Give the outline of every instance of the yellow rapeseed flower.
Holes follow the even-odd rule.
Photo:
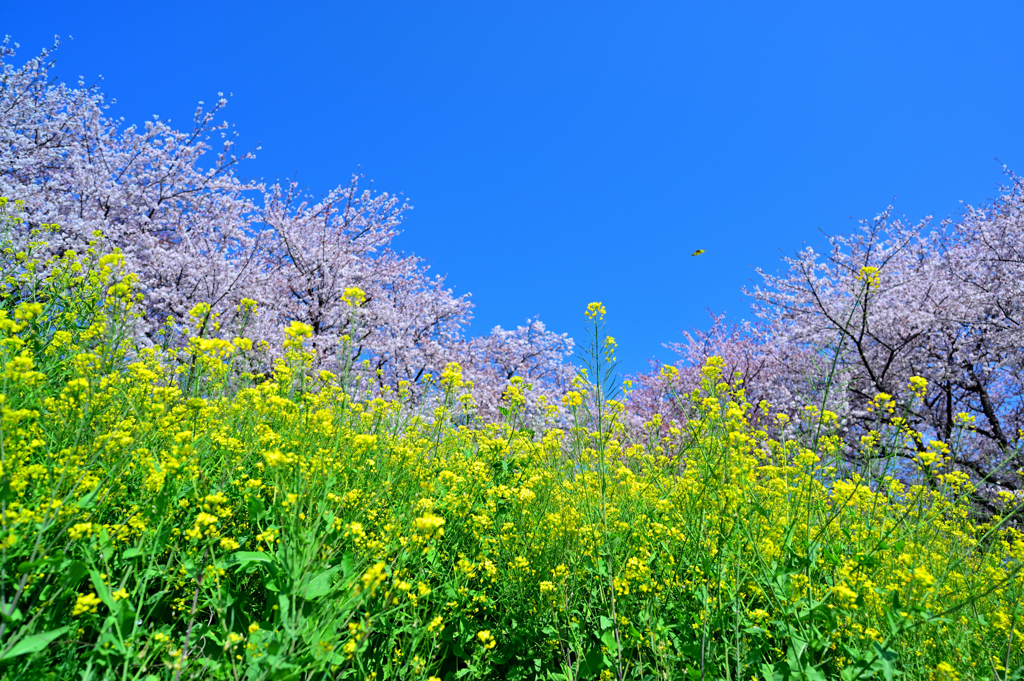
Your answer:
[[[226,550],[231,551],[238,549],[240,545],[235,539],[226,537],[221,539],[220,544],[221,548]]]
[[[477,637],[484,649],[488,650],[493,649],[496,645],[496,641],[492,634],[489,630],[485,630],[478,632]]]
[[[441,375],[441,386],[453,389],[461,387],[464,385],[462,370],[461,366],[455,362],[448,362]]]
[[[855,277],[858,280],[863,280],[868,288],[880,286],[880,279],[879,268],[871,266],[863,266]]]
[[[386,564],[382,562],[378,562],[367,570],[361,577],[362,589],[369,591],[371,597],[375,596],[378,588],[387,578],[385,571]]]
[[[443,526],[445,523],[445,519],[432,513],[428,513],[419,517],[414,520],[414,526],[417,531],[429,537],[435,536],[439,538],[443,536],[444,532]]]
[[[354,307],[360,306],[367,299],[365,294],[359,287],[348,287],[343,290],[342,299],[347,305]]]
[[[72,616],[77,616],[88,613],[97,613],[97,608],[101,601],[94,592],[77,596],[75,605],[73,607]]]

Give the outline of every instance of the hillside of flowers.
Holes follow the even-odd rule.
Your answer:
[[[875,425],[859,443],[860,468],[851,466],[836,412],[809,406],[794,438],[774,438],[750,422],[753,406],[718,356],[704,362],[692,392],[672,392],[677,419],[655,415],[637,428],[627,422],[628,385],[615,381],[614,350],[600,302],[587,307],[586,363],[557,404],[539,400],[540,415],[526,419],[532,386],[520,376],[508,381],[497,419],[484,418],[458,362],[423,380],[423,401],[402,381],[394,389],[342,360],[330,371],[317,363],[311,325],[292,319],[272,354],[246,331],[260,304],[244,297],[236,305],[237,336],[222,338],[213,306],[195,303],[182,324],[160,322],[162,343],[140,343],[147,304],[127,257],[98,230],[83,248],[54,255],[48,245],[63,227],[42,222],[20,241],[14,237],[33,223],[23,203],[3,201],[0,306],[0,679],[423,679],[1023,679],[1024,539],[1011,522],[1019,500],[1007,493],[996,514],[978,514],[971,477],[948,466],[951,447],[931,439],[907,474],[894,454],[922,437],[907,418],[912,409],[881,393],[869,405]],[[350,285],[341,292],[347,325],[358,329],[367,306],[367,292]],[[972,437],[974,418],[963,412],[955,421],[950,441]],[[876,272],[865,267],[858,280],[864,297],[880,285]],[[926,399],[929,381],[915,375],[905,389],[917,400]],[[674,386],[679,371],[664,366],[658,380]],[[340,339],[339,358],[351,357],[352,337]]]
[[[963,214],[934,223],[927,218],[915,224],[897,216],[891,206],[850,233],[829,235],[827,253],[808,248],[784,260],[784,271],[774,274],[758,270],[763,283],[746,291],[754,305],[754,318],[736,321],[714,316],[710,330],[685,332],[682,342],[666,344],[680,355],[672,381],[663,380],[660,365],[637,378],[630,410],[641,421],[659,412],[668,419],[682,417],[669,398],[699,386],[701,366],[713,355],[723,358],[727,377],[741,376],[755,422],[780,436],[812,432],[814,424],[801,424],[805,404],[835,412],[850,462],[862,467],[870,463],[856,453],[878,420],[871,404],[883,393],[899,404],[906,420],[921,435],[893,453],[908,470],[934,439],[948,448],[949,469],[969,475],[979,487],[972,503],[984,516],[1001,513],[1001,496],[1024,497],[1024,323],[1024,179],[1003,166],[1006,181],[995,199],[979,206],[965,206]],[[974,419],[975,428],[963,435],[957,429],[963,413]],[[790,421],[779,426],[775,414],[784,412]],[[926,381],[918,397],[914,377]],[[865,289],[865,275],[874,283]]]
[[[454,294],[416,257],[391,250],[408,206],[399,196],[359,189],[360,177],[315,200],[285,185],[242,180],[227,123],[218,120],[227,99],[196,111],[191,131],[158,120],[123,128],[97,87],[55,81],[52,49],[15,66],[16,43],[0,43],[0,198],[0,259],[0,679],[242,680],[671,679],[781,680],[936,679],[1024,681],[1024,400],[1024,180],[1011,173],[997,200],[935,225],[895,219],[891,207],[852,234],[829,236],[830,252],[801,251],[750,291],[756,318],[684,334],[679,361],[621,381],[615,372],[614,314],[595,302],[580,314],[587,331],[578,343],[539,321],[469,337],[472,302]]]
[[[0,195],[24,201],[31,226],[60,223],[62,230],[45,234],[43,252],[58,257],[68,250],[84,251],[97,229],[111,245],[120,248],[126,264],[137,276],[147,315],[132,331],[140,345],[165,345],[167,319],[180,339],[196,304],[208,305],[216,320],[205,334],[229,341],[244,330],[261,352],[251,358],[257,371],[269,371],[283,348],[283,328],[295,320],[310,326],[315,367],[335,372],[353,356],[357,359],[351,371],[396,391],[401,381],[416,400],[429,391],[425,376],[438,374],[448,362],[458,362],[472,382],[479,410],[494,417],[508,378],[519,374],[535,386],[528,399],[531,414],[538,413],[537,397],[560,398],[572,377],[572,339],[551,331],[536,317],[513,329],[495,328],[482,337],[467,334],[473,307],[468,295],[455,296],[442,277],[432,275],[421,257],[396,252],[391,246],[410,207],[401,197],[360,188],[360,176],[316,199],[304,194],[295,182],[268,184],[239,177],[255,150],[237,154],[229,123],[220,119],[228,100],[220,94],[212,107],[197,106],[191,129],[178,130],[159,118],[128,127],[108,114],[109,105],[99,87],[57,82],[52,73],[57,46],[15,65],[17,44],[7,38],[0,42]],[[344,291],[353,286],[365,292],[357,327],[349,315]],[[24,248],[29,229],[11,235]],[[337,352],[343,339],[350,341],[348,358]],[[256,314],[242,300],[256,302]]]
[[[17,63],[17,44],[6,37],[0,45],[0,195],[24,201],[24,224],[10,233],[12,249],[24,250],[33,239],[41,259],[85,252],[97,230],[135,276],[143,316],[131,331],[135,344],[184,352],[194,329],[196,306],[209,306],[201,334],[212,343],[248,337],[254,345],[241,363],[253,374],[269,374],[284,353],[285,330],[293,321],[308,325],[313,367],[376,385],[376,391],[407,392],[414,407],[428,414],[438,393],[430,382],[450,363],[459,363],[480,416],[491,423],[500,420],[509,380],[517,376],[534,387],[525,394],[524,421],[538,431],[548,406],[558,406],[572,384],[574,340],[533,318],[511,330],[496,327],[484,335],[469,335],[473,306],[467,295],[457,296],[419,258],[391,248],[409,206],[401,197],[360,188],[360,176],[317,199],[303,194],[296,184],[243,180],[241,174],[257,150],[237,154],[229,124],[221,118],[228,99],[219,96],[212,107],[198,106],[190,129],[177,129],[157,118],[136,127],[113,117],[98,85],[61,83],[52,73],[58,46]],[[1004,168],[1008,181],[995,200],[934,224],[929,218],[913,225],[890,207],[849,234],[832,234],[824,254],[807,247],[785,261],[782,273],[758,272],[763,282],[747,291],[754,305],[753,319],[731,321],[716,315],[709,330],[686,332],[681,342],[667,344],[681,356],[676,363],[635,376],[623,420],[632,433],[661,414],[660,438],[669,434],[670,423],[689,419],[688,406],[676,398],[699,388],[703,366],[711,356],[724,359],[723,381],[747,395],[751,424],[778,439],[815,437],[816,421],[803,410],[807,404],[834,413],[846,463],[864,473],[873,464],[860,447],[879,421],[871,405],[879,395],[889,395],[918,437],[891,451],[901,476],[910,475],[933,439],[947,448],[947,471],[967,474],[976,486],[970,502],[979,519],[1004,513],[1001,496],[1024,497],[1024,307],[1024,180]],[[348,288],[362,291],[358,316],[352,316]],[[958,426],[965,414],[975,427],[964,434]],[[915,377],[926,382],[919,397],[911,385]],[[864,288],[865,270],[875,285]]]

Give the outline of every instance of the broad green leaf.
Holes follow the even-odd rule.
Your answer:
[[[257,564],[271,564],[274,562],[272,557],[268,554],[264,552],[238,551],[230,555],[230,560],[233,566],[243,568]]]
[[[0,619],[9,625],[16,626],[23,620],[23,613],[11,603],[5,605],[0,602]]]
[[[323,596],[330,592],[334,575],[341,570],[341,566],[336,566],[322,572],[311,580],[308,584],[303,595],[306,600],[314,600]]]
[[[615,652],[618,648],[615,638],[615,634],[613,629],[608,629],[601,635],[600,639],[609,652]]]
[[[251,522],[256,525],[266,511],[266,506],[262,499],[257,496],[253,496],[248,499],[248,508]]]
[[[6,653],[0,655],[0,661],[6,661],[22,655],[35,653],[43,650],[47,647],[49,643],[58,638],[70,629],[69,625],[53,630],[33,635],[21,640]]]
[[[88,573],[88,569],[86,565],[80,561],[69,561],[65,564],[61,566],[61,584],[72,589],[77,589],[82,578]]]
[[[97,570],[89,570],[90,578],[97,595],[106,606],[113,612],[115,605],[109,589],[107,585]]]
[[[589,677],[597,675],[602,670],[608,668],[609,661],[599,648],[593,648],[587,652],[580,664],[580,676],[585,677]]]
[[[96,498],[102,486],[98,486],[76,502],[76,506],[80,509],[88,509],[94,507]]]

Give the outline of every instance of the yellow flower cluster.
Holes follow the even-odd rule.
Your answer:
[[[872,266],[862,266],[855,276],[857,280],[865,282],[866,287],[871,288],[880,286],[881,279],[879,271],[879,268]]]
[[[586,316],[591,320],[600,321],[606,313],[606,311],[602,303],[598,302],[593,302],[588,305],[586,312]]]
[[[352,307],[360,307],[366,299],[365,293],[359,287],[348,287],[344,289],[342,296],[342,300],[348,305]]]

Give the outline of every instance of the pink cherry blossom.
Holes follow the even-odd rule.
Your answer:
[[[473,315],[469,295],[457,296],[415,256],[397,253],[389,247],[409,206],[394,195],[359,189],[357,176],[317,200],[301,195],[294,183],[270,185],[238,179],[237,167],[254,153],[236,154],[228,123],[216,122],[228,100],[220,94],[212,107],[197,106],[190,131],[179,131],[155,117],[140,128],[108,117],[109,105],[97,87],[50,82],[51,49],[15,68],[9,61],[18,46],[6,38],[0,47],[0,195],[23,200],[28,220],[21,238],[43,223],[58,223],[61,229],[48,237],[51,252],[83,251],[98,231],[108,246],[122,248],[128,268],[138,273],[147,311],[139,342],[154,343],[169,319],[183,343],[190,321],[188,314],[198,302],[211,304],[209,332],[229,338],[243,330],[242,299],[257,301],[256,317],[246,320],[245,335],[271,349],[261,368],[267,371],[283,345],[283,327],[294,320],[311,326],[317,368],[332,370],[349,363],[380,390],[408,380],[416,396],[426,374],[438,375],[448,362],[459,362],[476,383],[477,402],[482,413],[495,413],[510,376],[519,375],[534,385],[534,394],[556,403],[571,369],[565,362],[573,344],[566,336],[550,333],[537,319],[511,333],[498,328],[484,338],[466,338],[466,326]],[[355,286],[366,295],[357,307],[349,306],[342,294]],[[338,357],[344,346],[353,356]]]
[[[730,326],[715,316],[710,331],[684,333],[684,342],[667,345],[681,355],[676,379],[660,377],[658,368],[638,377],[630,408],[637,424],[656,412],[683,419],[667,397],[688,392],[698,385],[698,368],[713,354],[725,358],[727,378],[737,371],[752,405],[766,399],[769,410],[754,409],[755,419],[783,412],[794,422],[806,404],[835,412],[852,461],[858,464],[859,437],[878,424],[879,414],[868,405],[880,393],[891,395],[923,438],[889,453],[902,459],[904,470],[913,470],[913,459],[934,440],[950,446],[953,460],[946,469],[964,470],[987,495],[978,502],[993,511],[990,501],[996,490],[1024,490],[1022,430],[1024,423],[1024,181],[1005,169],[1010,181],[992,204],[978,208],[966,206],[963,216],[933,225],[929,218],[913,225],[892,217],[891,208],[872,220],[862,221],[854,234],[830,236],[830,251],[823,255],[809,248],[783,260],[788,268],[778,275],[759,270],[764,283],[745,292],[754,298],[755,321]],[[916,399],[910,386],[913,376],[928,381],[923,399]],[[962,430],[964,416],[974,422],[974,429]]]

